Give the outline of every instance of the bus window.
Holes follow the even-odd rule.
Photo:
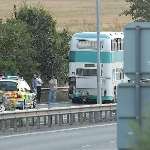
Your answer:
[[[123,50],[124,49],[123,44],[123,39],[121,39],[121,50]]]
[[[97,70],[95,69],[85,69],[77,68],[76,71],[76,75],[81,76],[96,76],[97,74]]]
[[[114,51],[123,50],[123,40],[121,38],[117,38],[112,40],[111,41],[111,50]]]
[[[124,79],[124,74],[123,69],[120,73],[120,79]]]
[[[81,68],[77,68],[76,71],[76,75],[83,76],[83,69]]]
[[[77,48],[80,49],[92,49],[96,50],[97,48],[97,41],[91,40],[78,40],[77,43]],[[101,51],[104,47],[104,41],[100,41],[100,45]]]
[[[116,40],[117,44],[117,50],[122,50],[123,48],[123,40],[121,38],[117,38]]]
[[[95,64],[85,64],[84,67],[95,67]]]
[[[112,72],[112,78],[114,82],[115,80],[115,69],[113,69]]]
[[[77,44],[77,48],[80,49],[96,49],[97,47],[96,41],[84,40],[78,40]]]
[[[105,88],[104,92],[104,96],[107,96],[107,90]]]
[[[117,68],[116,71],[116,80],[120,80],[124,78],[124,76],[123,69],[119,68]]]
[[[84,74],[82,75],[87,76],[96,76],[97,72],[96,69],[84,69],[83,73],[84,71]]]
[[[115,44],[117,44],[115,40],[111,40],[111,49],[112,51],[116,51],[117,47],[117,45]]]

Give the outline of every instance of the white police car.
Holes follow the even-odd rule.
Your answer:
[[[29,86],[25,80],[21,79],[11,79],[8,78],[0,80],[0,91],[3,92],[3,99],[2,97],[3,104],[7,110],[19,108],[19,109],[30,108],[34,108],[36,105],[36,99],[35,101],[36,96],[31,90]]]

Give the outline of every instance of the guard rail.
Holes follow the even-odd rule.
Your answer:
[[[67,91],[68,91],[69,87],[68,86],[64,86],[62,87],[57,87],[58,90]],[[51,88],[45,87],[44,87],[40,90],[49,90]]]
[[[116,120],[116,104],[106,104],[100,105],[94,104],[96,105],[84,105],[80,106],[62,107],[55,107],[51,108],[35,109],[19,110],[8,112],[0,112],[0,133],[6,133],[24,131],[31,131],[31,130],[47,128],[59,126],[74,125],[78,125],[92,123],[104,122],[108,121],[112,121]]]

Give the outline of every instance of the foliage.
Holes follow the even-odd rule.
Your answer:
[[[150,139],[150,109],[149,111],[150,106],[148,100],[146,104],[144,107],[143,107],[141,116],[140,117],[140,118],[131,122],[130,126],[133,132],[133,136],[131,136],[131,138],[129,140],[131,144],[130,143],[131,147],[131,150],[150,150],[150,141],[149,143]]]
[[[58,79],[59,83],[64,83],[67,77],[68,67],[68,62],[67,58],[69,47],[70,36],[69,32],[65,29],[61,32],[56,31],[56,22],[50,14],[46,10],[39,8],[25,6],[20,8],[18,12],[15,11],[15,18],[9,19],[4,23],[0,20],[0,72],[4,72],[8,74],[14,75],[18,72],[24,76],[26,80],[30,81],[33,73],[38,72],[42,75],[42,77],[46,82],[51,76],[55,75]]]
[[[150,0],[125,0],[128,4],[129,2],[129,9],[124,11],[122,14],[127,16],[129,15],[131,16],[133,20],[138,21],[150,21],[150,8],[149,10],[150,6]]]
[[[0,24],[0,71],[13,74],[12,73],[20,72],[22,74],[26,77],[30,77],[32,73],[31,67],[33,70],[32,60],[31,56],[32,56],[31,41],[31,37],[29,33],[26,25],[20,21],[19,20],[11,19],[12,20],[7,20],[7,22],[3,23]]]
[[[55,41],[54,48],[55,49],[55,53],[53,53],[53,57],[55,58],[53,64],[53,68],[55,68],[55,72],[53,73],[51,73],[55,76],[59,77],[59,81],[61,85],[62,84],[65,83],[68,78],[68,67],[69,69],[68,62],[68,58],[69,42],[71,37],[67,30],[64,29],[62,32],[58,33],[57,32],[57,37]]]
[[[67,68],[67,60],[65,59],[69,49],[68,42],[69,44],[69,33],[66,29],[60,33],[56,31],[56,22],[49,13],[45,10],[41,8],[38,8],[25,6],[19,10],[17,14],[16,19],[25,22],[28,26],[29,31],[31,32],[32,38],[32,47],[36,52],[34,59],[37,62],[38,66],[37,71],[41,74],[44,79],[45,80],[54,75],[60,80],[58,81],[64,81],[64,77],[66,76]]]
[[[150,141],[149,143],[150,135],[150,129],[149,131],[150,127],[150,123],[149,118],[150,120],[149,116],[148,118],[144,120],[144,125],[143,123],[141,127],[137,122],[134,124],[133,130],[135,134],[134,133],[134,138],[135,142],[134,143],[136,144],[132,144],[131,149],[134,150],[149,150],[150,148]]]

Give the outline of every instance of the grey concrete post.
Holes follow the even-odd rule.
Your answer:
[[[52,125],[52,115],[49,115],[48,118],[48,127],[51,127]]]
[[[100,113],[96,111],[95,113],[94,111],[94,122],[96,122],[96,123],[100,121],[99,117]]]
[[[67,124],[69,124],[70,120],[69,122],[70,116],[69,118],[70,114],[67,114]]]
[[[72,125],[75,121],[75,114],[70,113],[70,123],[68,124]]]
[[[108,112],[109,111],[105,110],[105,115],[104,113],[105,117],[104,115],[104,121],[107,121],[108,117]]]
[[[102,114],[103,116],[102,111],[99,112],[99,118],[101,122],[103,119],[103,118]]]
[[[16,133],[17,129],[17,119],[15,117],[13,121],[14,130]]]
[[[46,126],[47,120],[47,116],[45,116],[43,117],[44,121],[44,125]]]
[[[85,111],[84,114],[82,115],[84,115],[83,119],[85,120],[82,121],[86,122],[87,120],[87,113]]]
[[[111,109],[110,112],[110,120],[113,121],[113,114]]]
[[[29,128],[29,118],[27,116],[26,121],[26,129],[28,132]]]
[[[55,115],[55,124],[58,124],[58,115]]]
[[[31,118],[32,124],[33,127],[35,124],[35,118],[33,117]]]
[[[61,114],[59,114],[59,125],[61,126],[63,123],[63,115]]]
[[[40,116],[38,116],[37,119],[37,128],[40,129]]]
[[[78,121],[79,123],[83,123],[83,113],[79,112],[78,115]]]
[[[1,120],[1,130],[4,132],[6,130],[5,125],[5,120]]]
[[[23,127],[23,123],[22,118],[20,118],[18,119],[19,125],[19,127]]]
[[[94,113],[93,112],[89,112],[89,123],[93,123],[94,121]]]

